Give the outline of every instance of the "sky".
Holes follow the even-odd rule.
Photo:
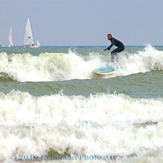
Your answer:
[[[163,0],[0,0],[0,44],[8,45],[8,35],[11,25],[13,29],[13,39],[14,45],[23,45],[26,22],[28,17],[30,18],[34,40],[34,41],[39,40],[40,44],[46,46],[46,45],[53,46],[96,46],[109,45],[106,35],[110,33],[116,38],[123,42],[126,45],[145,45],[149,44],[154,45],[163,45]]]

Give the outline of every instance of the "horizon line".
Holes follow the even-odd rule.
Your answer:
[[[43,46],[39,46],[42,47],[105,47],[109,45],[41,45]],[[163,47],[163,45],[154,45],[149,44],[145,45],[127,45],[124,47],[147,47],[145,46],[150,45],[156,47]],[[24,47],[24,45],[14,45],[16,46],[12,46],[15,47]],[[2,46],[4,45],[0,45],[0,47]]]

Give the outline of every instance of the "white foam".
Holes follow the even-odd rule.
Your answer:
[[[159,51],[152,47],[153,46],[148,45],[144,50],[145,51],[140,51],[137,53],[125,55],[121,54],[119,56],[119,60],[115,67],[116,67],[116,71],[115,76],[121,76],[133,74],[138,73],[142,73],[149,72],[153,70],[163,70],[163,61],[162,63],[163,57],[163,51]]]
[[[44,155],[51,149],[60,153],[68,152],[68,153],[77,155],[84,154],[91,155],[95,154],[102,155],[115,155],[122,156],[134,153],[139,154],[148,150],[153,150],[157,148],[161,148],[163,145],[163,123],[161,122],[163,119],[163,99],[135,99],[128,96],[122,95],[99,94],[88,97],[77,96],[53,95],[49,96],[35,97],[27,93],[17,91],[13,91],[8,94],[0,93],[0,120],[1,118],[0,127],[1,129],[0,136],[0,156],[1,160],[8,159],[12,154],[17,155],[32,155],[34,154],[39,156]],[[155,122],[156,124],[139,127],[141,123],[150,123]]]

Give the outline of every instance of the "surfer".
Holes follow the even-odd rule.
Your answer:
[[[113,63],[115,58],[117,60],[118,59],[117,54],[118,53],[124,50],[125,49],[124,44],[120,41],[114,38],[114,36],[113,38],[111,34],[107,34],[108,41],[109,39],[111,41],[111,45],[105,49],[104,50],[104,51],[109,50],[111,49],[113,45],[117,46],[117,48],[112,51],[111,54],[111,60]]]

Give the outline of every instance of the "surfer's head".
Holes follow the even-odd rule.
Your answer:
[[[108,41],[109,40],[113,37],[112,36],[111,34],[107,34]]]

